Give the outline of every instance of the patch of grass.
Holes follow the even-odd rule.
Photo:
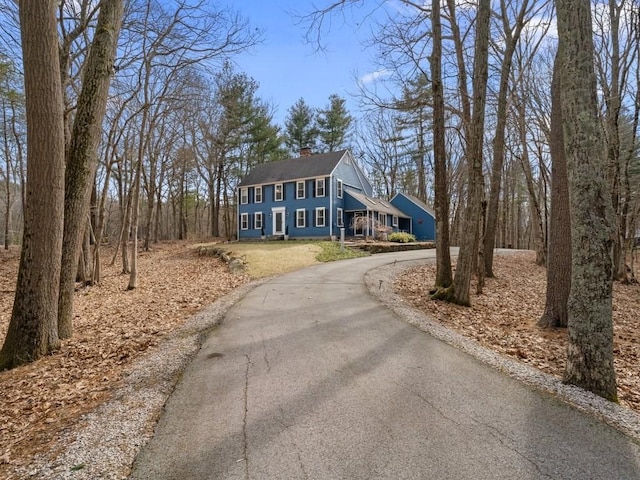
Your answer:
[[[342,251],[340,249],[340,242],[334,242],[326,241],[322,242],[317,242],[317,245],[323,250],[315,256],[319,262],[327,262],[361,257],[368,256],[370,253],[357,251],[347,248]]]
[[[285,273],[319,263],[368,256],[370,253],[354,251],[348,248],[341,252],[339,242],[291,240],[287,241],[243,242],[215,246],[230,252],[235,256],[243,259],[247,266],[247,272],[251,278],[256,279]],[[214,244],[200,244],[193,247],[202,246],[207,247],[214,246]]]
[[[316,243],[293,241],[283,242],[245,242],[230,244],[226,246],[234,255],[243,259],[247,265],[247,271],[251,278],[256,279],[284,273],[319,263],[315,256],[322,250]]]

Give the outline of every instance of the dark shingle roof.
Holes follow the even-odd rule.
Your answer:
[[[354,198],[366,208],[380,213],[397,216],[401,218],[411,218],[389,202],[383,199],[370,197],[360,192],[350,189],[345,189],[346,193]]]
[[[257,185],[302,179],[326,176],[330,174],[344,155],[347,150],[340,150],[340,151],[311,155],[281,161],[269,162],[255,166],[248,175],[243,178],[239,186]]]

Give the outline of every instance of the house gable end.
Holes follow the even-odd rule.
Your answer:
[[[372,196],[373,187],[351,153],[347,149],[332,171],[331,176],[335,179],[340,179],[343,183],[344,186],[353,188],[364,193],[369,196]]]
[[[415,235],[418,240],[434,240],[436,235],[435,228],[435,217],[431,209],[418,199],[409,195],[402,193],[397,193],[390,201],[396,208],[411,217],[411,232]]]

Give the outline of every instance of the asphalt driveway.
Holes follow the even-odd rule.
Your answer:
[[[315,266],[273,279],[253,290],[230,310],[221,325],[210,335],[169,399],[152,441],[139,453],[131,479],[545,479],[640,479],[640,447],[626,436],[548,395],[526,386],[408,324],[377,302],[365,289],[362,276],[373,267],[398,261],[434,256],[434,250],[381,255]]]

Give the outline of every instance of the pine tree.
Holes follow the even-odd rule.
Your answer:
[[[335,94],[329,95],[329,104],[323,109],[319,110],[317,117],[317,124],[319,140],[319,147],[320,151],[334,151],[345,147],[350,135],[350,129],[353,119],[346,108],[346,100]]]
[[[285,143],[292,156],[297,156],[301,149],[309,147],[313,150],[315,149],[318,136],[318,129],[315,120],[315,114],[313,109],[307,105],[303,98],[300,98],[288,111],[287,117],[285,121]]]

